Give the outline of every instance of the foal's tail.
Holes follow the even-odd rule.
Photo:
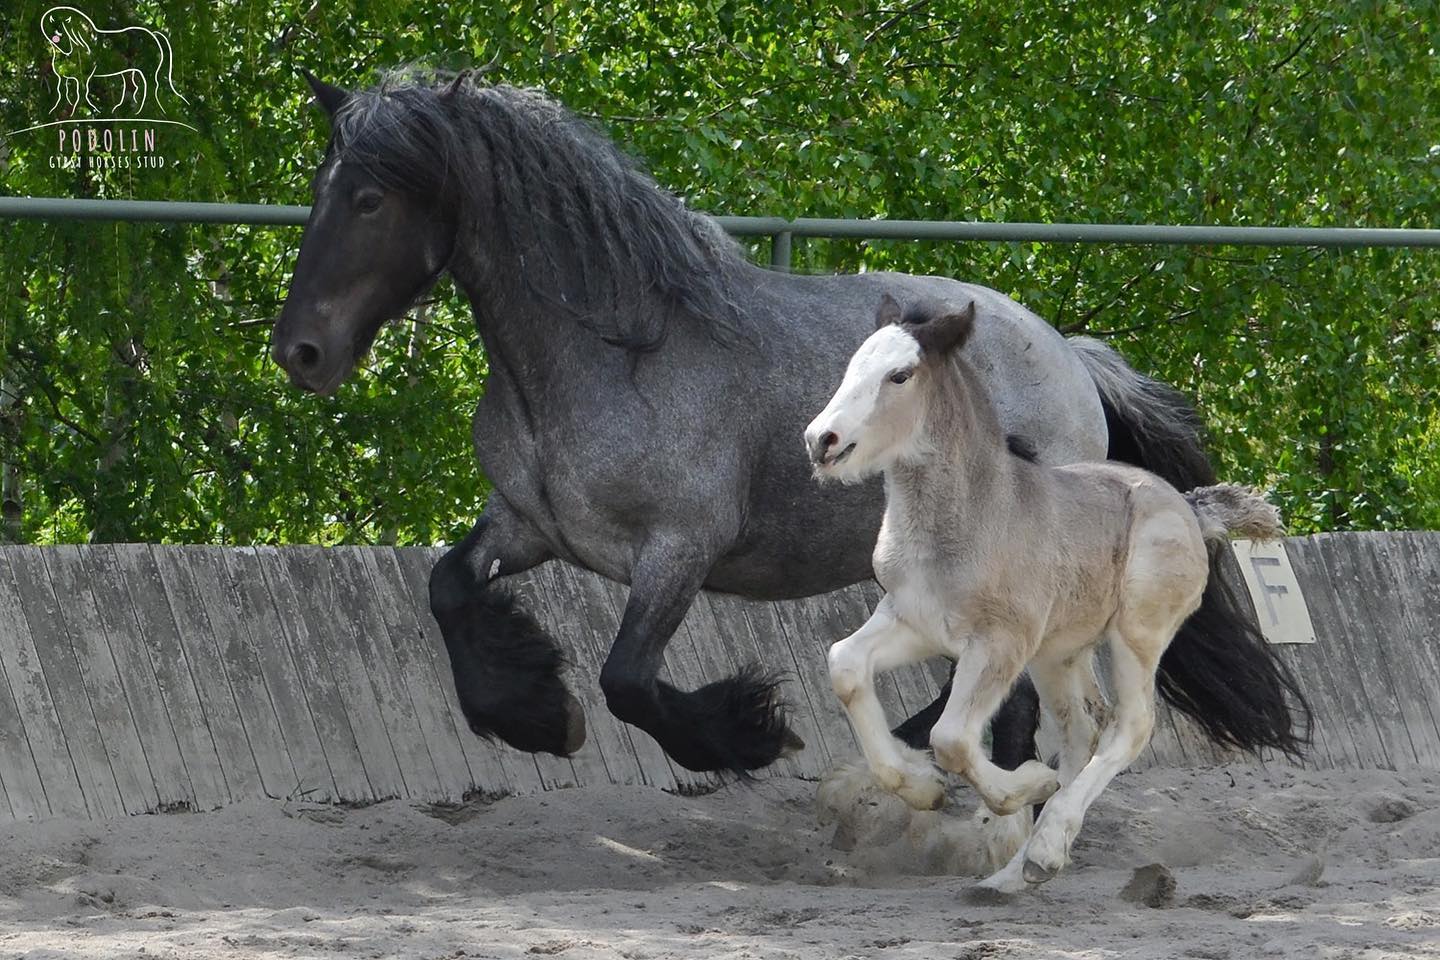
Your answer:
[[[1075,337],[1068,340],[1096,384],[1109,429],[1109,457],[1148,469],[1182,491],[1192,491],[1190,501],[1200,517],[1210,554],[1210,575],[1198,610],[1188,618],[1162,657],[1157,677],[1159,691],[1166,701],[1192,719],[1214,743],[1254,752],[1267,747],[1298,756],[1309,741],[1310,710],[1293,674],[1266,643],[1246,606],[1242,604],[1222,572],[1227,552],[1223,541],[1231,530],[1262,540],[1280,535],[1279,517],[1268,504],[1236,500],[1235,487],[1215,486],[1215,472],[1205,452],[1203,422],[1186,397],[1175,388],[1138,373],[1111,347],[1091,338]]]
[[[1251,488],[1232,484],[1221,484],[1194,488],[1183,495],[1200,522],[1202,533],[1207,542],[1225,542],[1231,534],[1259,540],[1272,540],[1283,536],[1285,531],[1277,508],[1265,499],[1261,493]]]

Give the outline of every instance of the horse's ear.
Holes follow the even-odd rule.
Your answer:
[[[972,333],[975,319],[975,305],[972,299],[964,308],[947,312],[930,318],[921,323],[910,323],[906,325],[910,333],[917,339],[924,354],[942,356],[963,346]]]
[[[331,118],[348,102],[352,95],[349,91],[320,80],[309,71],[302,68],[300,71],[312,90],[316,100]]]
[[[441,98],[447,100],[452,99],[463,86],[472,73],[469,69],[460,71],[441,93]]]
[[[899,303],[887,292],[883,296],[877,310],[875,323],[877,331],[889,325],[901,323],[902,312]]]

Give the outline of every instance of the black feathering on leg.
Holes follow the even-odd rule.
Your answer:
[[[706,685],[692,692],[683,691],[657,680],[654,703],[659,723],[646,724],[669,756],[687,769],[729,773],[744,778],[787,754],[803,748],[805,743],[787,726],[787,707],[780,694],[781,676],[753,665],[743,668],[738,674]]]
[[[1041,715],[1038,694],[1028,676],[1022,674],[991,721],[992,743],[992,760],[1004,769],[1016,769],[1027,760],[1038,759],[1035,737]],[[930,749],[930,732],[940,718],[951,692],[952,684],[948,679],[934,701],[896,727],[891,733],[907,745],[918,750]]]
[[[511,592],[497,584],[467,595],[464,602],[436,612],[449,654],[459,705],[472,732],[486,739],[497,737],[518,750],[570,755],[583,743],[583,719],[560,674],[565,662],[559,646],[531,615],[519,606]]]

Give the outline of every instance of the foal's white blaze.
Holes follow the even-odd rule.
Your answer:
[[[907,403],[910,384],[894,384],[890,378],[900,372],[912,372],[921,359],[921,347],[913,336],[898,325],[885,325],[869,337],[851,358],[843,381],[826,407],[805,429],[805,442],[818,477],[853,483],[884,468],[900,444],[914,431],[913,403]],[[835,439],[828,445],[822,440],[832,433]]]

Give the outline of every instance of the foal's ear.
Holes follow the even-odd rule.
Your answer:
[[[887,292],[883,296],[877,309],[875,325],[877,331],[887,326],[901,323],[902,313],[899,303]]]
[[[963,346],[972,333],[975,319],[975,305],[973,299],[962,309],[945,312],[918,323],[911,321],[906,323],[906,327],[919,343],[924,354],[942,356]]]
[[[325,83],[309,71],[302,68],[301,73],[309,85],[317,101],[329,116],[333,117],[349,100],[353,94],[340,87]]]

